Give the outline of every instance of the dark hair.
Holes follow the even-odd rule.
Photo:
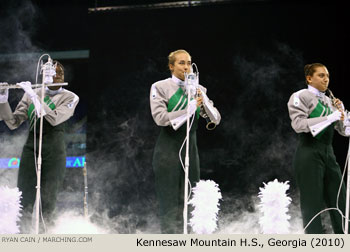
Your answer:
[[[316,72],[316,68],[321,67],[325,67],[325,65],[321,63],[311,63],[313,64],[308,64],[304,66],[305,80],[307,85],[308,83],[306,77],[309,76],[314,76],[312,75]]]

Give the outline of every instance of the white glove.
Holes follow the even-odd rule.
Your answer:
[[[37,116],[40,117],[41,107],[42,106],[39,100],[37,95],[36,94],[33,90],[31,86],[31,82],[28,81],[19,83],[17,84],[25,91],[32,101],[34,105]],[[46,114],[45,110],[43,110],[43,116],[47,115]]]
[[[172,120],[170,120],[172,126],[174,130],[176,130],[186,122],[187,118],[187,111],[184,114]],[[194,99],[189,102],[188,107],[190,116],[192,116],[195,112],[197,108],[197,100]],[[185,109],[186,111],[187,109],[187,108]]]
[[[344,119],[344,123],[343,121],[344,126],[349,127],[350,125],[350,114],[347,110],[345,113],[344,111],[345,118]]]
[[[27,93],[27,95],[31,98],[36,97],[36,93],[33,90],[31,86],[31,82],[27,81],[25,82],[21,82],[17,84]]]
[[[338,110],[337,110],[331,114],[327,116],[327,120],[332,123],[336,121],[340,120],[341,116],[341,112]]]
[[[345,127],[345,134],[346,136],[350,136],[350,127]]]
[[[194,114],[197,108],[197,101],[198,100],[194,99],[190,101],[189,106],[189,111],[190,115]]]
[[[6,103],[8,100],[8,90],[7,88],[5,89],[0,89],[0,103]]]

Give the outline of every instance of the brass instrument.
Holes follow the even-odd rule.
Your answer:
[[[212,121],[211,120],[207,114],[207,113],[204,112],[202,116],[203,116],[203,119],[204,117],[207,123],[206,126],[207,130],[214,130],[216,128],[216,124]],[[196,97],[200,97],[202,96],[201,91],[199,88],[197,88]],[[202,107],[203,105],[203,100],[201,105]]]
[[[207,130],[214,130],[216,128],[216,124],[210,120],[210,119],[206,113],[205,115],[207,116],[203,118],[205,118],[207,122],[206,126]]]

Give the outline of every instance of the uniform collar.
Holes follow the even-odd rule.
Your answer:
[[[53,96],[57,94],[62,92],[63,90],[63,88],[61,87],[57,90],[51,90],[47,87],[45,87],[46,94],[50,95],[48,96]]]
[[[184,86],[185,84],[186,83],[175,76],[173,74],[171,79],[176,83],[176,84],[180,86]]]
[[[325,95],[325,93],[320,91],[314,87],[310,85],[308,85],[308,90],[314,94],[318,97],[319,97],[323,98]]]

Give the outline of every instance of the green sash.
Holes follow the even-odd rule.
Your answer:
[[[171,112],[185,109],[187,105],[188,102],[187,95],[180,86],[173,96],[169,99],[168,106],[167,108],[168,112]],[[196,111],[196,116],[198,120],[199,118],[200,107],[198,107]]]
[[[30,131],[33,127],[34,123],[36,117],[35,108],[34,104],[32,103],[31,103],[28,109],[28,117],[30,121]],[[49,96],[46,96],[44,99],[44,101],[48,106],[51,110],[54,110],[56,107],[54,103],[52,101]]]
[[[327,116],[331,114],[332,114],[332,112],[328,105],[323,104],[319,99],[318,102],[318,103],[314,110],[313,110],[309,116],[309,118],[314,118],[323,116]],[[329,126],[323,130],[317,135],[316,134],[315,138],[319,139],[325,132]],[[331,125],[333,125],[332,123]]]

